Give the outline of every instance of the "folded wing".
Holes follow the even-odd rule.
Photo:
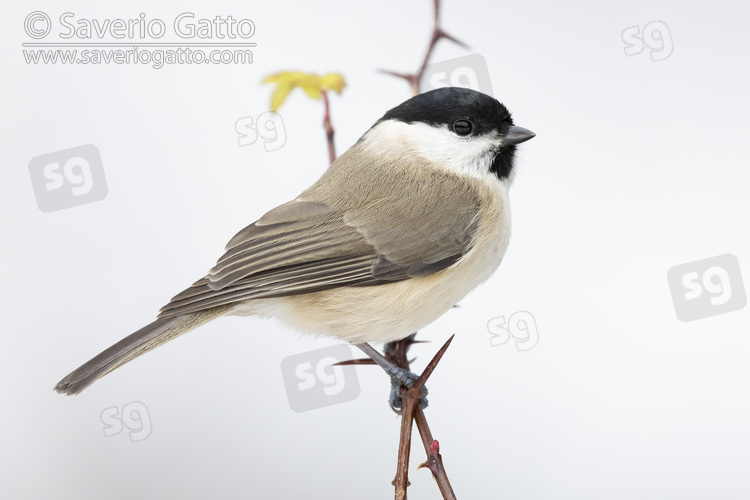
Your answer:
[[[167,318],[255,298],[266,298],[308,293],[344,286],[364,286],[393,282],[436,273],[454,264],[470,250],[477,223],[478,202],[471,192],[456,188],[454,180],[446,180],[445,195],[432,199],[423,192],[427,187],[422,177],[420,182],[400,186],[396,191],[383,186],[373,190],[357,203],[326,200],[325,193],[308,193],[269,212],[256,222],[242,230],[229,241],[225,253],[207,275],[173,298],[161,311],[159,318]]]

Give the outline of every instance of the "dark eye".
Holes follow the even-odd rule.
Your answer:
[[[472,122],[467,119],[462,118],[455,121],[453,125],[453,130],[456,134],[460,136],[464,136],[468,135],[472,132],[473,128]]]

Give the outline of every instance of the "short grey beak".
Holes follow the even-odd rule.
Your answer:
[[[519,144],[528,140],[535,137],[535,133],[529,130],[522,127],[516,126],[511,126],[505,134],[502,141],[502,146],[506,146]]]

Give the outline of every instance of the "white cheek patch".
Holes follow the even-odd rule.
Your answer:
[[[372,128],[365,136],[365,144],[370,146],[387,144],[392,153],[417,154],[431,162],[457,173],[481,177],[491,174],[489,170],[501,139],[493,133],[477,137],[461,137],[444,127],[430,125],[420,122],[405,123],[397,120],[387,120]]]

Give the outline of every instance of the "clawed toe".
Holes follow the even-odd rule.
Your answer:
[[[412,387],[418,378],[414,373],[408,372],[414,377],[410,377],[411,382],[402,384],[393,378],[392,381],[389,402],[391,409],[396,413],[400,415],[403,413],[403,398],[401,392],[401,386]],[[419,402],[421,408],[424,409],[429,405],[427,397],[428,391],[426,387],[422,387],[421,395]]]

